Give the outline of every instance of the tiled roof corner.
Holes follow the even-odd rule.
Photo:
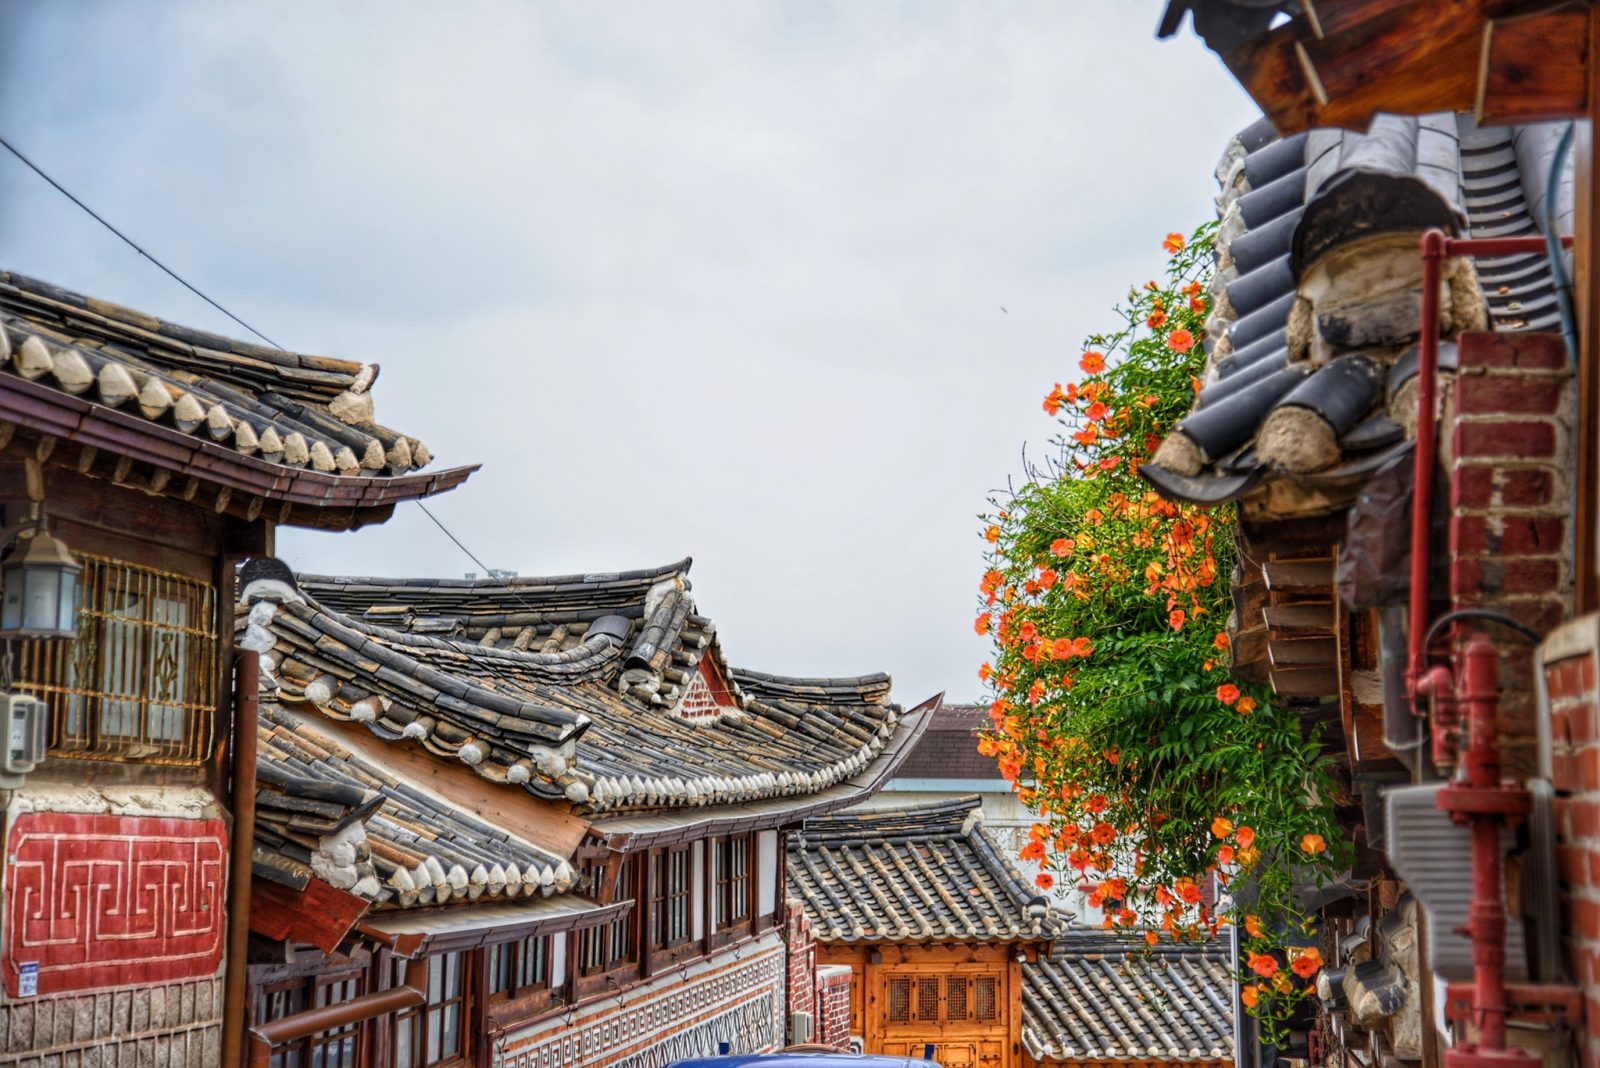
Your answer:
[[[906,807],[840,814],[806,821],[801,831],[790,835],[788,873],[790,894],[802,901],[817,938],[825,942],[1002,942],[1048,940],[1064,925],[1045,897],[1033,891],[982,830],[980,800],[976,795]]]
[[[569,861],[521,839],[508,830],[490,824],[415,783],[350,751],[306,718],[270,703],[263,703],[259,718],[257,816],[254,847],[255,874],[298,889],[313,877],[381,906],[399,908],[440,905],[455,901],[553,895],[571,888],[577,876]]]
[[[0,375],[15,376],[97,404],[282,467],[349,476],[405,475],[431,463],[431,453],[420,441],[376,423],[371,389],[378,376],[378,365],[284,351],[185,327],[12,272],[0,272]]]

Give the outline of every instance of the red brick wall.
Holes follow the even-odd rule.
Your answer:
[[[830,965],[818,969],[817,984],[818,1027],[816,1041],[843,1049],[848,1047],[850,1035],[850,1006],[852,971],[847,965]]]
[[[787,964],[787,1013],[790,1018],[796,1013],[810,1013],[815,1021],[817,984],[816,948],[803,907],[798,901],[787,901],[785,913],[785,938],[788,957]]]
[[[1454,392],[1454,419],[1449,428],[1449,587],[1451,607],[1484,607],[1507,613],[1543,635],[1569,616],[1571,587],[1569,509],[1571,497],[1573,387],[1563,344],[1557,335],[1467,333],[1459,337],[1459,365]],[[1500,722],[1503,754],[1509,775],[1533,773],[1536,753],[1532,661],[1527,646],[1491,630],[1502,650]]]
[[[1597,700],[1597,658],[1600,654],[1600,617],[1588,616],[1563,625],[1550,636],[1544,649],[1544,670],[1550,701],[1554,785],[1557,791],[1556,818],[1562,885],[1563,925],[1570,976],[1583,987],[1585,1024],[1578,1037],[1584,1068],[1600,1068],[1600,704]]]

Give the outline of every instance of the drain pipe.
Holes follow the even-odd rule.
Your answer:
[[[1411,569],[1409,599],[1409,651],[1406,673],[1407,692],[1416,699],[1427,653],[1425,636],[1430,604],[1432,498],[1436,463],[1438,390],[1439,294],[1449,238],[1439,229],[1430,229],[1421,236],[1422,292],[1417,383],[1417,412],[1413,466],[1413,506],[1411,530]]]

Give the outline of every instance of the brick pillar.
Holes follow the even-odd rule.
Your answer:
[[[852,971],[848,965],[828,965],[817,969],[817,1013],[818,1025],[816,1041],[842,1049],[848,1048],[850,1036],[850,1008]]]
[[[1556,334],[1461,334],[1449,448],[1449,589],[1452,608],[1481,607],[1507,613],[1543,636],[1570,613],[1572,584],[1570,503],[1572,499],[1574,387],[1562,341]],[[1500,725],[1507,774],[1517,778],[1534,772],[1536,753],[1531,649],[1488,627],[1502,650]]]
[[[820,1029],[817,1012],[817,981],[816,948],[803,907],[798,901],[788,900],[785,911],[785,936],[787,955],[787,1016],[791,1018],[796,1013],[809,1013],[813,1021],[813,1037]],[[789,1019],[785,1019],[785,1043],[788,1039]]]
[[[1597,679],[1600,675],[1600,616],[1589,615],[1554,630],[1542,650],[1544,673],[1550,701],[1553,777],[1556,792],[1556,826],[1562,886],[1563,932],[1570,978],[1580,984],[1584,995],[1584,1023],[1577,1036],[1584,1068],[1600,1068],[1600,702],[1597,698]]]

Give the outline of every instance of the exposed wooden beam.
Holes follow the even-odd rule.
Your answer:
[[[1566,9],[1508,18],[1490,19],[1484,25],[1480,55],[1475,114],[1482,125],[1504,125],[1570,118],[1586,113],[1589,99],[1588,46],[1589,11],[1581,8]]]

